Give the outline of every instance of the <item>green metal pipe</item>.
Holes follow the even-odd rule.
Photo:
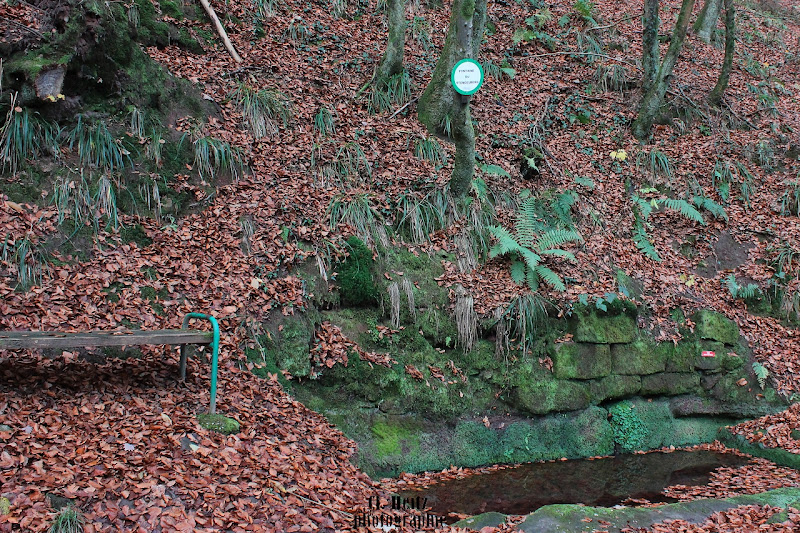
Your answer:
[[[216,414],[216,399],[217,383],[218,363],[219,341],[220,337],[218,321],[214,316],[194,312],[190,312],[184,316],[182,328],[186,329],[191,318],[207,319],[211,322],[213,333],[211,346],[212,348],[212,363],[211,374],[210,397],[210,405],[209,414]],[[185,346],[181,346],[181,379],[185,379],[186,360],[185,353]]]

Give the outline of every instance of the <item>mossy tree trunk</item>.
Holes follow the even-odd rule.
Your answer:
[[[450,23],[442,52],[438,60],[431,79],[418,103],[418,116],[429,132],[454,143],[456,148],[454,167],[450,180],[450,192],[456,198],[461,198],[468,193],[474,173],[475,157],[475,135],[469,108],[469,97],[464,97],[455,91],[450,82],[451,72],[457,62],[466,58],[477,58],[481,43],[486,15],[486,0],[453,0]]]
[[[385,52],[378,67],[375,80],[378,85],[385,84],[390,77],[403,72],[403,63],[406,27],[405,6],[405,0],[387,0],[387,9],[388,39]]]
[[[695,0],[683,0],[679,16],[672,34],[671,41],[665,57],[660,65],[654,81],[643,98],[639,108],[637,116],[632,125],[632,133],[637,139],[642,140],[649,137],[652,126],[657,116],[665,95],[669,87],[671,76],[684,42],[688,26],[689,17],[695,4]]]
[[[721,70],[716,84],[709,95],[709,103],[716,106],[720,104],[723,95],[728,85],[733,62],[733,58],[735,47],[735,9],[733,4],[733,0],[725,0],[725,29],[726,33],[725,46],[725,53]]]
[[[655,80],[660,59],[658,33],[659,25],[659,9],[658,0],[645,0],[644,4],[643,27],[643,49],[642,64],[644,73],[642,84],[642,92],[646,94],[652,86]]]
[[[694,30],[700,39],[707,43],[711,41],[711,32],[715,29],[720,12],[723,4],[723,0],[707,0],[699,14],[694,26]]]

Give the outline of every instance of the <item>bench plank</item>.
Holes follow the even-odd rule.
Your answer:
[[[128,331],[107,331],[68,333],[48,331],[0,331],[0,349],[49,348],[57,348],[103,346],[128,346],[150,344],[167,344],[171,345],[194,344],[211,344],[213,339],[213,333],[199,330],[132,330]]]

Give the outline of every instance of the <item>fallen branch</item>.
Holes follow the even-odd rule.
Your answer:
[[[199,0],[211,19],[227,50],[237,63],[241,63],[243,61],[236,51],[226,33],[212,6],[210,4],[208,0]]]
[[[417,96],[404,105],[393,113],[388,119],[390,120],[391,119],[410,105],[416,102],[420,97],[421,96]]]

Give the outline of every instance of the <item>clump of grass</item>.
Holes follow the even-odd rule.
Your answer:
[[[328,209],[330,228],[334,229],[341,224],[348,224],[355,230],[358,237],[369,246],[374,242],[381,242],[384,246],[388,246],[388,237],[385,233],[383,217],[372,205],[370,196],[366,193],[357,194],[339,194],[331,202]]]
[[[417,139],[414,144],[414,155],[419,158],[430,161],[438,168],[445,165],[447,161],[447,154],[437,140],[431,137],[427,137],[423,139]]]
[[[410,26],[412,36],[420,45],[425,51],[429,50],[432,46],[431,38],[430,34],[431,30],[431,24],[422,16],[414,16]]]
[[[667,184],[671,183],[674,175],[673,167],[668,157],[662,152],[655,148],[649,151],[642,151],[637,154],[636,161],[636,165],[637,169],[645,171],[650,177],[651,185],[665,179]]]
[[[627,69],[624,65],[614,63],[610,65],[602,64],[598,66],[594,74],[594,81],[596,86],[603,92],[616,91],[622,91],[629,85],[630,81]]]
[[[11,263],[12,270],[16,270],[17,284],[16,289],[21,290],[26,290],[32,286],[41,284],[46,262],[46,255],[42,247],[34,243],[29,237],[13,240],[8,234],[0,250],[0,261]]]
[[[51,533],[82,533],[84,529],[84,519],[82,513],[72,505],[67,505],[60,510],[48,531]]]
[[[271,88],[259,90],[254,89],[245,83],[240,83],[231,96],[237,103],[243,115],[245,122],[256,138],[271,137],[279,132],[279,123],[286,127],[292,116],[292,105],[290,99],[282,92]]]
[[[444,211],[439,209],[431,200],[429,196],[420,199],[412,193],[402,194],[397,203],[397,208],[399,219],[396,225],[397,231],[404,234],[414,243],[420,243],[429,241],[429,235],[443,228],[446,222]]]
[[[0,173],[9,170],[13,175],[25,161],[40,154],[45,150],[57,155],[58,137],[61,130],[55,125],[40,119],[28,109],[16,105],[16,95],[13,95],[8,109],[5,120],[0,128]]]
[[[796,181],[790,181],[785,184],[786,187],[780,198],[780,211],[783,216],[800,216],[800,184]]]
[[[392,109],[393,106],[402,106],[410,100],[412,92],[412,82],[408,72],[404,71],[392,76],[387,79],[377,80],[369,92],[368,111],[372,114],[377,114]]]
[[[321,136],[326,137],[331,134],[335,133],[335,124],[333,115],[327,107],[321,106],[318,111],[314,116],[313,122],[314,128],[318,131]]]
[[[87,123],[82,115],[78,115],[77,121],[69,136],[69,149],[76,149],[82,166],[104,169],[110,171],[119,170],[125,167],[126,160],[131,166],[130,153],[123,145],[121,141],[112,134],[103,120],[93,123]]]
[[[336,175],[343,181],[349,178],[371,177],[371,166],[363,149],[357,141],[350,141],[341,146],[337,152],[332,163]]]
[[[194,164],[198,171],[202,175],[207,175],[213,178],[220,172],[228,171],[234,179],[237,179],[243,169],[243,156],[240,148],[232,146],[228,143],[221,140],[206,136],[203,136],[194,141],[193,145],[194,149]]]

